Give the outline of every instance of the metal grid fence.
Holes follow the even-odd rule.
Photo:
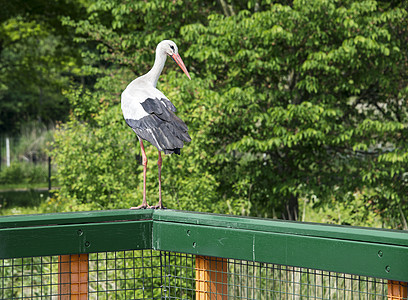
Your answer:
[[[42,299],[49,296],[58,295],[58,257],[52,257],[47,256],[43,257],[20,258],[8,259],[4,259],[0,260],[0,299]]]
[[[111,211],[3,217],[0,221],[0,299],[45,299],[66,300],[73,299],[219,299],[383,299],[398,300],[407,299],[408,265],[408,236],[406,232],[398,231],[299,223],[167,210]]]
[[[0,299],[7,299],[387,299],[388,289],[387,280],[318,270],[242,260],[205,257],[173,252],[148,250],[134,250],[132,251],[104,252],[88,254],[83,260],[80,256],[76,261],[64,260],[62,256],[51,256],[5,259],[0,259]],[[77,298],[71,297],[75,291]]]
[[[197,297],[197,299],[330,299],[387,299],[388,287],[386,280],[340,273],[336,273],[312,269],[233,259],[223,259],[211,257],[200,258],[210,261],[204,269],[198,265],[194,255],[169,252],[164,252],[165,258],[163,267],[165,271],[165,299],[196,299],[197,293],[206,293],[206,297]],[[199,276],[200,270],[210,273],[208,277]],[[203,292],[201,281],[205,283],[211,283]]]

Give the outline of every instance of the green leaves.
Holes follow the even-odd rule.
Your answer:
[[[17,1],[7,6],[17,9],[1,20],[0,28],[0,133],[17,134],[22,124],[35,120],[47,125],[58,120],[64,120],[70,107],[62,95],[60,90],[67,89],[72,76],[77,76],[79,72],[77,52],[72,48],[71,43],[66,43],[66,37],[70,35],[61,28],[56,16],[56,12],[47,4],[48,13],[45,15],[44,11],[37,12],[35,8]],[[73,13],[67,5],[65,13]]]
[[[246,185],[251,186],[253,199],[260,199],[268,195],[270,206],[279,211],[280,199],[289,193],[308,195],[318,190],[330,193],[342,193],[362,182],[356,170],[370,168],[364,161],[377,158],[370,149],[380,147],[403,134],[405,126],[394,118],[391,112],[395,107],[401,121],[403,108],[396,100],[402,77],[395,78],[399,85],[393,85],[389,80],[392,73],[386,70],[391,65],[403,72],[398,66],[399,48],[402,41],[399,37],[391,35],[394,30],[385,23],[384,14],[395,17],[395,22],[401,15],[398,9],[382,12],[375,1],[354,2],[349,0],[341,5],[335,1],[295,1],[293,7],[276,4],[266,11],[226,18],[212,17],[208,27],[200,30],[200,35],[185,34],[187,39],[194,39],[196,44],[189,52],[195,59],[206,64],[200,65],[202,74],[218,73],[218,81],[216,87],[220,95],[225,118],[220,118],[219,129],[213,136],[224,136],[220,144],[227,143],[225,150],[239,162],[231,163],[231,172],[237,172],[237,165],[243,168],[237,173],[248,179]],[[268,178],[265,182],[258,180],[259,176]],[[286,188],[276,188],[282,181]],[[255,194],[254,189],[266,193]],[[342,189],[335,189],[339,185],[343,185]],[[302,186],[298,191],[292,188]],[[263,164],[270,167],[262,169]],[[316,167],[307,169],[308,165]],[[357,101],[349,101],[356,97]]]
[[[84,53],[87,74],[93,74],[97,79],[93,89],[68,94],[74,108],[70,123],[57,141],[61,162],[67,169],[61,173],[61,179],[75,174],[66,184],[59,197],[80,200],[92,198],[105,208],[141,199],[141,167],[134,164],[133,155],[140,153],[133,133],[123,125],[118,107],[120,93],[131,80],[147,71],[153,64],[155,45],[163,38],[173,38],[194,80],[188,81],[173,64],[167,64],[158,86],[177,107],[179,116],[186,121],[193,139],[182,151],[182,156],[165,157],[163,171],[163,188],[165,205],[175,208],[292,218],[297,218],[297,199],[309,199],[313,196],[331,207],[334,199],[346,201],[342,209],[347,211],[347,201],[371,201],[380,212],[387,208],[393,215],[400,215],[399,208],[407,210],[406,154],[407,118],[406,97],[408,93],[406,59],[407,13],[403,5],[397,7],[374,1],[340,1],[329,0],[295,1],[291,4],[266,1],[241,3],[230,1],[225,8],[214,3],[153,1],[126,3],[111,1],[95,1],[84,20],[66,19],[66,24],[75,28],[77,41],[95,47]],[[149,202],[157,201],[157,181],[155,168],[149,168],[148,179]],[[147,145],[149,167],[154,165],[157,150]],[[85,151],[85,158],[78,160],[81,150],[70,156],[68,144]],[[81,141],[86,131],[92,135],[90,144]],[[136,180],[124,178],[134,171]],[[64,137],[70,140],[71,136],[78,140],[65,144]],[[114,145],[121,142],[126,146],[126,150]],[[90,168],[93,176],[85,176]],[[374,220],[370,211],[365,214]]]

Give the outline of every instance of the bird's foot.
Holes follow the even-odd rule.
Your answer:
[[[162,203],[159,202],[157,205],[151,206],[148,208],[155,209],[166,209],[166,207],[164,207]]]
[[[146,203],[147,204],[142,204],[136,207],[132,207],[129,209],[133,210],[144,209],[149,208],[153,208],[150,206]]]

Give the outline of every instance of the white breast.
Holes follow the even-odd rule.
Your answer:
[[[131,82],[123,92],[121,96],[121,106],[124,117],[126,119],[140,120],[142,118],[149,115],[143,108],[141,104],[147,99],[150,98],[155,99],[155,98],[159,99],[166,98],[164,94],[157,89],[142,80],[144,78],[140,77],[135,80]]]

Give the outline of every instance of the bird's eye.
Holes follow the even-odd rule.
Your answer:
[[[170,47],[174,52],[175,49],[173,45],[170,45]]]

